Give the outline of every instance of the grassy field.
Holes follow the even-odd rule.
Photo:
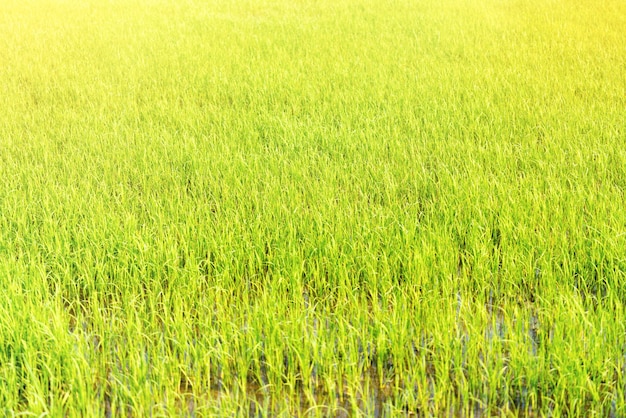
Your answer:
[[[626,3],[621,0],[197,0],[0,0],[0,415],[5,416],[372,416],[625,416],[626,410]]]

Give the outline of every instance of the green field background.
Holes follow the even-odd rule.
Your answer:
[[[626,2],[615,0],[375,0],[124,1],[0,0],[0,415],[59,416],[626,416]]]

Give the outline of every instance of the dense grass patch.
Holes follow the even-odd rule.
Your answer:
[[[626,4],[621,1],[517,0],[371,1],[365,0],[189,1],[151,0],[120,1],[4,0],[0,6],[0,409],[4,415],[27,413],[57,416],[284,415],[475,415],[625,416],[626,412],[626,196]]]

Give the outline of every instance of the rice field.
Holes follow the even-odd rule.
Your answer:
[[[614,0],[0,0],[0,416],[104,417],[231,416],[270,417],[424,416],[485,417],[626,416],[626,2]]]

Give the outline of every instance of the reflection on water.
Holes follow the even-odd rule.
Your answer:
[[[361,380],[361,385],[355,389],[345,385],[342,393],[335,393],[333,397],[321,390],[311,391],[307,395],[302,390],[298,395],[299,401],[297,407],[298,411],[293,411],[298,415],[305,413],[316,415],[330,415],[336,417],[350,417],[359,414],[376,417],[384,416],[385,404],[392,400],[392,389],[390,383],[380,387],[380,380],[377,371],[373,366]],[[256,385],[251,385],[248,392],[250,401],[249,416],[264,416],[268,408],[263,408],[271,394]]]
[[[429,388],[430,398],[428,411],[408,407],[399,393],[395,390],[390,382],[380,384],[381,380],[376,368],[372,367],[364,375],[358,388],[344,386],[345,391],[331,395],[322,391],[300,390],[294,395],[285,395],[289,399],[279,399],[266,387],[250,382],[246,385],[245,404],[242,410],[242,414],[252,417],[297,416],[351,417],[356,416],[379,417],[400,416],[411,417],[434,416],[459,417],[488,417],[496,413],[508,416],[531,417],[539,416],[526,405],[512,403],[501,408],[489,408],[481,401],[471,401],[462,405],[450,405],[444,410],[435,410],[433,404],[434,382],[429,378]],[[211,394],[214,402],[219,404],[222,398],[226,398],[232,394],[215,389]],[[187,404],[186,413],[190,416],[196,416],[194,401],[190,398]],[[285,410],[285,405],[289,405],[288,411]],[[416,386],[415,391],[420,391]]]
[[[487,397],[479,399],[461,394],[453,395],[452,399],[437,399],[436,388],[439,376],[431,358],[426,356],[425,374],[420,383],[404,383],[393,378],[393,366],[369,366],[356,381],[352,379],[341,382],[320,382],[315,374],[309,383],[298,382],[287,390],[274,391],[264,378],[262,382],[250,380],[238,387],[230,387],[228,382],[216,381],[210,394],[202,401],[193,398],[191,387],[181,384],[180,392],[185,394],[186,404],[180,408],[189,416],[202,415],[200,404],[222,405],[232,409],[233,402],[239,408],[241,415],[253,417],[284,416],[324,416],[341,417],[364,416],[372,417],[405,416],[483,417],[504,414],[508,416],[537,416],[529,399],[528,387],[515,386],[505,402],[497,401],[499,405],[490,405]],[[510,332],[521,329],[528,339],[529,354],[536,357],[540,348],[540,321],[536,311],[531,309],[513,321],[506,317],[503,310],[494,306],[486,306],[490,319],[481,334],[485,344],[497,343],[505,344]],[[463,353],[463,370],[467,370],[468,364],[472,362],[466,346],[470,340],[468,330],[459,323],[457,340]],[[447,384],[454,384],[455,376],[450,376]],[[415,354],[420,351],[420,347],[412,347]],[[460,311],[457,320],[463,321]],[[463,304],[459,297],[456,303]],[[448,404],[442,408],[441,402]]]
[[[295,394],[284,395],[288,399],[277,399],[270,389],[255,382],[247,382],[245,390],[246,407],[249,417],[262,417],[279,415],[284,416],[284,405],[290,405],[289,416],[318,416],[351,417],[357,415],[363,415],[375,417],[387,416],[390,408],[385,409],[393,400],[393,390],[390,382],[380,384],[381,380],[375,367],[371,367],[361,379],[360,385],[355,389],[354,385],[342,384],[343,390],[337,389],[333,395],[314,387],[297,389]],[[219,403],[221,399],[233,395],[226,391],[216,388],[211,393],[213,400]],[[187,412],[193,416],[195,407],[193,400],[189,398],[187,404]]]
[[[179,389],[180,401],[176,407],[179,413],[190,417],[205,416],[208,404],[214,410],[228,410],[239,409],[239,415],[254,417],[283,416],[326,416],[341,417],[364,416],[373,417],[406,416],[484,417],[499,414],[510,416],[538,416],[533,407],[540,407],[540,398],[531,403],[528,388],[520,380],[508,389],[506,399],[496,401],[499,405],[490,405],[487,396],[474,398],[471,393],[442,390],[442,384],[453,385],[458,377],[447,373],[466,373],[471,367],[473,351],[467,349],[471,338],[475,338],[464,325],[460,307],[457,312],[456,347],[462,354],[462,362],[449,371],[444,367],[437,370],[439,364],[431,354],[423,354],[434,350],[425,334],[412,348],[417,360],[420,356],[423,365],[421,378],[410,383],[396,378],[392,364],[372,365],[365,368],[360,377],[330,382],[313,372],[310,382],[296,381],[287,389],[273,390],[266,377],[240,382],[213,380],[211,392],[202,394],[194,393],[191,382],[182,377]],[[481,334],[484,344],[501,344],[505,346],[512,333],[522,331],[527,338],[529,355],[536,356],[541,349],[541,325],[537,312],[531,308],[513,320],[501,309],[490,304],[486,306],[489,319]],[[113,408],[109,399],[105,396],[105,416],[115,416],[118,409]],[[481,374],[461,377],[467,379],[481,379]],[[441,393],[451,394],[451,398],[440,398]],[[365,350],[368,357],[373,349],[369,347]],[[463,301],[458,296],[457,304],[462,305]],[[481,363],[486,360],[482,358],[473,359]],[[507,359],[502,361],[506,368]]]

